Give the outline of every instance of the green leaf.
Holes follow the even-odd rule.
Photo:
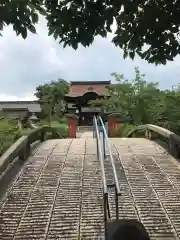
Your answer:
[[[129,54],[130,58],[133,60],[135,56],[135,52],[133,51],[132,50]]]
[[[69,44],[66,42],[64,42],[63,47],[64,48]],[[62,43],[62,41],[59,42]]]
[[[35,34],[36,32],[36,30],[34,26],[33,25],[29,25],[28,28],[31,32]]]
[[[49,36],[53,34],[54,32],[54,28],[50,27],[52,28],[49,28],[48,35]]]
[[[85,48],[87,45],[85,41],[83,40],[82,39],[81,43]]]
[[[128,53],[127,50],[124,50],[124,54],[123,55],[124,59],[128,57]]]
[[[121,0],[58,0],[1,0],[0,7],[0,30],[3,30],[2,26],[11,24],[16,34],[20,34],[26,39],[28,29],[35,34],[34,28],[28,26],[38,23],[38,14],[45,15],[50,36],[54,33],[55,40],[59,36],[64,41],[74,48],[81,42],[84,46],[88,46],[94,41],[94,37],[99,34],[103,37],[107,37],[107,32],[111,32],[111,26],[115,18],[117,27],[113,43],[123,49],[125,58],[129,53],[133,59],[133,52],[150,63],[166,64],[167,61],[173,59],[180,53],[180,43],[178,38],[178,34],[180,26],[180,1],[174,0],[159,0],[160,4],[158,4],[158,0],[147,1],[139,0],[133,0],[129,1]],[[70,7],[66,6],[70,3]]]
[[[55,31],[53,35],[55,40],[58,38],[58,33],[56,32]]]
[[[37,4],[36,8],[38,12],[39,11],[40,14],[44,16],[48,15],[47,14],[47,10],[45,10],[44,5],[43,7],[43,3],[42,6],[38,6]]]
[[[39,14],[37,14],[32,11],[31,14],[32,22],[33,24],[37,23],[39,18],[38,15]]]
[[[78,47],[78,43],[74,41],[72,42],[72,46],[76,51]]]
[[[21,28],[20,33],[25,40],[27,36],[27,29],[25,28]]]
[[[106,37],[107,35],[107,34],[106,30],[102,30],[101,29],[100,34],[102,37]]]

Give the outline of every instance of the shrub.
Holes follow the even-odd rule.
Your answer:
[[[121,128],[122,130],[122,137],[127,137],[128,133],[135,128],[135,125],[126,124],[122,124]]]
[[[22,129],[24,130],[20,130],[18,126],[18,122],[15,120],[11,120],[1,119],[0,122],[0,156],[19,138],[24,135],[26,135],[30,134],[33,129],[27,128]],[[63,137],[67,137],[68,133],[68,129],[67,122],[66,118],[63,118],[58,121],[53,121],[51,122],[51,126],[56,129],[57,132]],[[39,124],[38,123],[39,126],[48,125],[48,122],[45,120],[41,120]]]
[[[25,136],[30,134],[34,129],[30,128],[26,128],[22,130],[22,135],[26,135]]]
[[[55,128],[58,133],[63,137],[67,137],[68,133],[68,128],[67,124],[58,122],[59,121],[52,121],[51,124],[52,127]]]
[[[67,124],[67,118],[65,117],[63,117],[59,119],[59,122],[62,124]]]
[[[118,130],[113,134],[113,137],[127,137],[127,134],[136,126],[128,124],[124,123],[126,124],[122,123],[124,124],[119,124]]]
[[[6,120],[2,119],[4,120],[0,120],[0,156],[15,142],[18,138],[22,136],[22,134],[19,130],[17,124],[14,123],[16,122]]]
[[[49,122],[45,119],[41,119],[39,123],[36,125],[44,126],[45,125],[49,125]]]
[[[68,135],[68,130],[67,119],[65,117],[61,117],[63,118],[60,118],[57,120],[52,121],[50,125],[51,125],[51,127],[55,128],[58,133],[63,137],[67,137]],[[40,126],[47,125],[49,125],[48,121],[46,119],[42,119],[39,123]]]

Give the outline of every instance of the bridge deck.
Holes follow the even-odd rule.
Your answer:
[[[70,139],[52,140],[46,141],[28,161],[7,191],[6,196],[1,200],[0,215],[0,239],[47,239],[97,239],[103,229],[103,207],[101,183],[101,173],[96,156],[96,149],[95,140],[87,137],[80,139]],[[151,235],[152,239],[180,239],[180,164],[165,152],[155,143],[145,139],[111,139],[122,195],[119,201],[119,212],[121,218],[136,218],[141,220]],[[105,162],[107,178],[111,181],[112,175],[110,165],[108,159]],[[110,200],[112,211],[114,213],[113,202]]]

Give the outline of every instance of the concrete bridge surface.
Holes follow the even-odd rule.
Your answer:
[[[7,190],[3,199],[1,199],[0,214],[0,240],[20,239],[27,240],[36,239],[41,240],[64,239],[79,240],[77,239],[96,240],[103,231],[103,206],[101,172],[100,167],[96,154],[96,142],[92,135],[83,133],[80,139],[69,139],[49,140],[41,144],[35,153],[27,161]],[[121,139],[110,139],[114,156],[121,190],[122,195],[119,200],[119,210],[120,218],[137,218],[144,224],[152,239],[180,239],[180,165],[178,161],[172,157],[161,147],[156,142],[141,138],[133,138]],[[112,180],[112,173],[108,157],[105,162],[105,168],[108,181]],[[115,209],[113,203],[113,193],[110,192],[110,206],[113,217],[115,213]]]

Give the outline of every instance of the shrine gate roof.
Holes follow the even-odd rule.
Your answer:
[[[74,81],[73,83],[73,80],[70,84],[69,93],[66,95],[69,97],[74,97],[83,96],[85,93],[90,92],[94,92],[98,94],[100,96],[106,96],[108,95],[108,91],[107,87],[111,84],[111,81]]]

